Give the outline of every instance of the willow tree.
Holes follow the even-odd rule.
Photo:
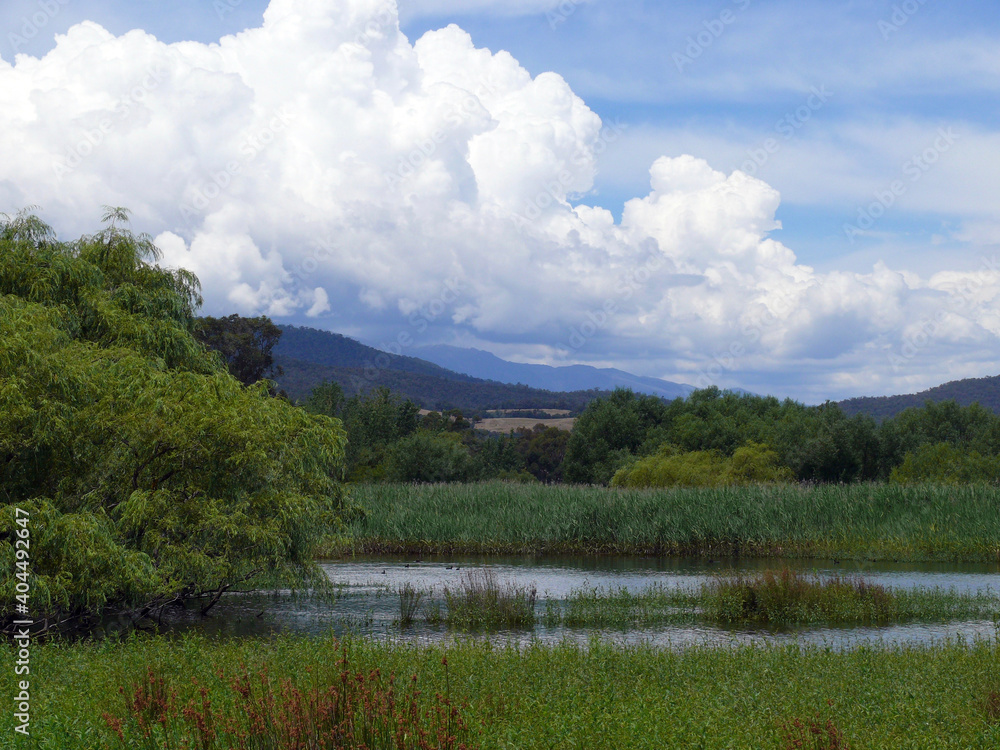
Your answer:
[[[311,554],[318,540],[341,527],[346,499],[339,482],[346,439],[339,420],[309,413],[269,396],[266,382],[247,388],[230,375],[220,357],[207,351],[192,335],[200,300],[198,281],[191,273],[158,267],[158,252],[149,238],[129,231],[126,211],[110,209],[101,232],[64,244],[35,216],[24,213],[0,220],[0,504],[0,557],[5,573],[0,596],[8,613],[15,594],[14,562],[17,507],[30,514],[31,614],[59,622],[112,609],[143,612],[164,603],[199,596],[210,606],[231,586],[274,571],[304,582],[321,580]]]

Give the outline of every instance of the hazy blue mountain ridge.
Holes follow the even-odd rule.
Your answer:
[[[672,399],[686,396],[695,389],[691,386],[651,377],[639,376],[612,368],[599,368],[583,365],[573,365],[557,367],[545,365],[512,363],[485,351],[442,345],[431,345],[417,348],[414,353],[424,359],[453,371],[477,377],[509,383],[518,383],[551,391],[576,391],[597,388],[601,390],[613,390],[619,387],[630,388],[634,391]]]

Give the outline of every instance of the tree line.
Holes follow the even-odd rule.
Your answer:
[[[701,472],[687,472],[703,483],[726,483],[726,472],[735,470],[725,462],[743,462],[742,475],[746,481],[789,481],[840,483],[871,481],[917,482],[996,481],[1000,476],[1000,417],[977,404],[963,407],[952,401],[914,406],[880,422],[865,414],[846,415],[834,402],[812,407],[792,401],[707,388],[671,402],[622,390],[592,403],[577,421],[568,445],[562,473],[567,482],[639,486],[699,483],[668,480],[671,475],[685,473],[684,465],[701,462]],[[657,466],[663,481],[646,483],[638,477],[655,475]]]
[[[497,479],[644,487],[691,486],[787,481],[834,483],[869,481],[994,482],[1000,475],[1000,417],[975,403],[964,407],[952,400],[914,405],[888,418],[847,412],[835,402],[811,407],[793,401],[707,388],[672,402],[622,389],[604,397],[594,394],[571,433],[542,425],[503,436],[476,431],[458,408],[421,417],[415,402],[385,387],[347,397],[339,384],[330,380],[316,389],[303,405],[310,412],[341,419],[348,436],[344,476],[348,481],[461,482]],[[220,339],[229,343],[233,374],[240,374],[231,350],[233,342],[241,339],[243,348],[270,348],[282,333],[265,319],[244,320],[234,317],[200,324],[203,330],[215,330],[215,339],[202,338],[211,347]],[[272,362],[259,351],[249,358],[262,366],[254,375],[260,378]],[[243,332],[236,338],[218,335],[220,326]],[[272,338],[249,335],[256,330],[270,330]]]

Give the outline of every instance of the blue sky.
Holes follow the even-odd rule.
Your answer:
[[[938,282],[978,273],[1000,243],[997,170],[1000,166],[1000,16],[988,2],[794,2],[754,0],[687,2],[508,0],[400,0],[400,28],[412,45],[426,33],[455,24],[467,33],[476,49],[505,50],[533,77],[552,70],[602,122],[622,132],[594,153],[595,171],[583,190],[568,190],[567,205],[602,207],[621,223],[625,202],[650,193],[650,167],[661,157],[693,156],[725,176],[741,169],[781,194],[773,216],[782,226],[760,229],[760,241],[775,240],[794,254],[797,267],[809,267],[816,290],[836,289],[845,274],[858,275],[860,286],[839,293],[855,301],[839,310],[836,293],[821,307],[788,315],[816,322],[812,334],[787,329],[753,339],[748,353],[713,376],[720,383],[812,400],[866,393],[906,392],[957,377],[997,374],[996,327],[988,311],[991,296],[976,297],[977,315],[954,303],[943,314],[932,300],[946,293]],[[567,333],[595,305],[583,302],[571,313],[524,326],[509,318],[532,313],[514,300],[494,311],[481,298],[434,322],[431,333],[444,342],[478,346],[521,361],[602,363],[687,382],[716,372],[707,366],[741,339],[714,317],[698,329],[660,323],[670,342],[636,334],[639,324],[597,332],[584,348],[566,348]],[[84,20],[97,22],[116,37],[139,28],[166,45],[190,40],[206,44],[261,25],[268,3],[260,0],[179,0],[172,2],[101,0],[13,0],[0,7],[0,57],[13,63],[15,51],[41,57],[55,49],[55,36]],[[411,298],[341,271],[324,280],[324,295],[364,300],[311,322],[377,342],[398,330],[413,305],[426,305],[434,294]],[[891,358],[914,337],[913,317],[952,316],[903,368]],[[644,324],[662,313],[677,321],[693,314],[678,297],[666,308],[652,297],[625,314]],[[880,305],[894,310],[894,318],[838,345],[839,327],[863,328]],[[880,299],[870,288],[897,289],[897,281],[872,282],[883,265],[905,280],[905,290]],[[194,234],[186,234],[150,210],[153,235],[169,230],[193,247]],[[759,291],[769,274],[759,267],[750,275]],[[53,223],[72,229],[79,223],[54,215]],[[694,270],[713,280],[712,262]],[[565,283],[587,287],[585,274]],[[357,0],[359,12],[380,3]],[[672,255],[682,276],[682,251]],[[490,285],[469,276],[472,289]],[[288,319],[306,319],[289,308]]]

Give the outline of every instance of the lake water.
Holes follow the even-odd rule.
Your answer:
[[[317,598],[299,594],[234,594],[225,597],[206,618],[193,611],[169,611],[162,627],[171,632],[196,631],[226,637],[249,637],[281,632],[342,635],[352,632],[380,638],[428,643],[471,637],[521,645],[535,641],[551,643],[566,640],[585,642],[594,637],[622,644],[648,643],[666,647],[681,647],[692,644],[727,645],[750,643],[788,643],[815,644],[840,649],[864,643],[923,644],[957,637],[997,639],[997,625],[993,620],[846,628],[801,628],[776,632],[763,629],[733,629],[703,624],[627,630],[552,628],[540,624],[529,630],[466,634],[423,622],[422,616],[413,626],[400,629],[398,589],[406,582],[440,600],[445,586],[456,586],[464,573],[476,568],[489,566],[500,580],[537,588],[540,615],[546,600],[562,600],[579,588],[626,589],[635,593],[651,586],[695,588],[717,573],[786,567],[820,575],[859,575],[869,581],[895,588],[936,588],[960,592],[1000,594],[1000,564],[898,563],[866,563],[808,560],[703,560],[609,557],[531,557],[427,559],[385,557],[324,562],[322,567],[338,588],[337,598]]]

